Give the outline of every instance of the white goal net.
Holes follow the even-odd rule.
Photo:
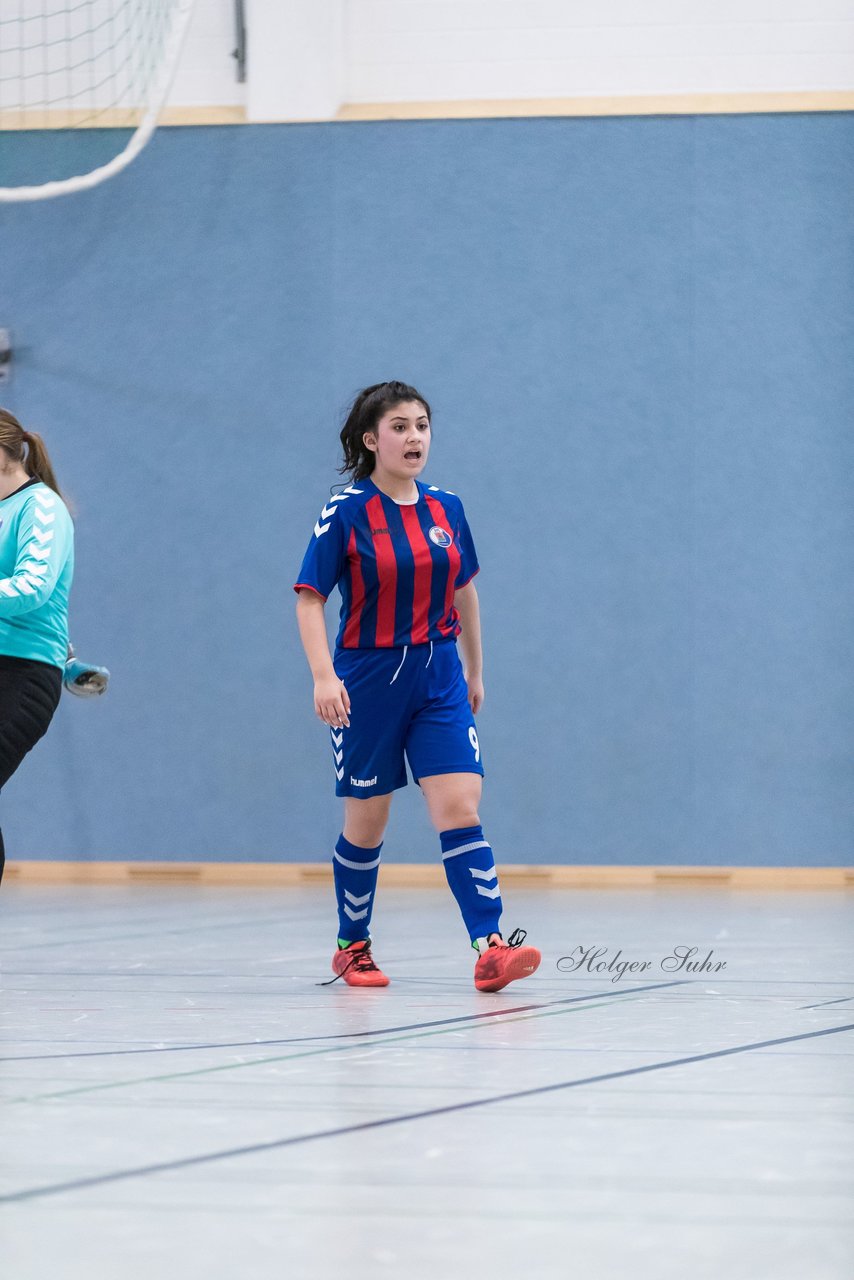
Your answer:
[[[153,134],[174,74],[195,0],[0,0],[0,201],[41,199],[91,187],[128,165]],[[62,142],[81,129],[110,130],[102,146],[87,149],[98,156],[96,165],[83,172],[66,172],[82,153],[81,147]],[[51,131],[51,144],[30,147],[26,165],[22,161],[23,148],[14,141],[19,131]]]

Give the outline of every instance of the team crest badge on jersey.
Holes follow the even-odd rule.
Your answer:
[[[450,546],[452,542],[451,536],[446,530],[439,526],[433,526],[429,531],[429,537],[438,547],[446,548]]]

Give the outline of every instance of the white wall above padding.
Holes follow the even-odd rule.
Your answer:
[[[348,0],[346,99],[351,102],[374,102],[703,93],[845,90],[854,87],[854,0],[616,0]]]
[[[247,113],[249,121],[306,120],[325,119],[334,116],[343,100],[344,62],[345,0],[247,0],[248,77],[247,92]]]
[[[250,120],[320,119],[333,117],[340,103],[524,99],[712,93],[813,92],[854,90],[854,0],[607,0],[246,0],[250,81],[238,85],[231,53],[235,46],[234,0],[198,0],[170,100],[172,106],[247,104]]]

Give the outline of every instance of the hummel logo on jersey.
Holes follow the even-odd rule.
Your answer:
[[[378,779],[377,775],[370,779],[358,779],[352,776],[350,778],[350,782],[352,786],[367,788],[376,785]]]
[[[372,528],[370,531],[372,535],[390,535],[390,530],[387,528]]]

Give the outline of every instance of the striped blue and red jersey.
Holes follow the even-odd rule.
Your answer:
[[[419,499],[411,504],[399,504],[380,491],[369,477],[352,484],[329,499],[320,513],[294,589],[309,588],[326,600],[337,584],[342,600],[337,644],[339,648],[389,648],[452,639],[461,633],[459,615],[453,604],[455,591],[466,585],[480,569],[461,500],[454,494],[416,481]]]

